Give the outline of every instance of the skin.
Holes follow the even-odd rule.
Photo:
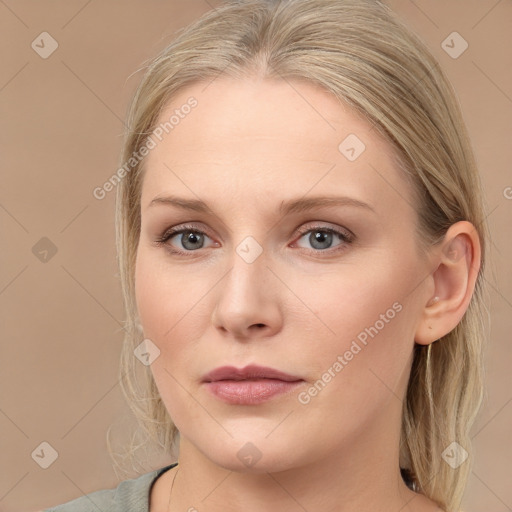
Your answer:
[[[195,83],[175,97],[159,120],[163,122],[192,95],[199,103],[147,156],[141,199],[141,231],[136,264],[136,301],[144,333],[161,351],[150,367],[163,400],[180,433],[179,467],[169,510],[248,511],[415,511],[440,510],[431,500],[408,489],[400,477],[398,460],[401,414],[415,343],[429,344],[455,328],[469,305],[481,259],[477,233],[469,221],[451,225],[443,243],[426,254],[417,249],[412,191],[393,164],[390,146],[366,121],[316,85],[303,82],[272,81],[255,77],[242,80],[218,78],[208,85]],[[305,382],[295,391],[254,406],[226,404],[208,393],[201,381],[204,373],[222,365],[244,366],[253,362],[300,376]],[[397,302],[402,308],[307,405],[299,402],[298,393],[312,387],[365,328],[372,326]],[[369,204],[373,210],[350,206],[332,206],[283,216],[276,210],[284,200],[320,195],[349,196]],[[155,242],[165,231],[188,222],[205,234],[184,256],[170,253],[169,248],[187,251],[179,234],[160,246]],[[151,493],[150,512],[167,511],[174,468],[158,478]],[[207,202],[214,214],[188,211],[164,204],[148,206],[154,198],[170,195]],[[321,246],[312,239],[316,228],[350,229],[356,239],[351,245],[335,235]],[[357,134],[367,149],[351,162],[337,148],[348,134]],[[236,246],[251,235],[264,251],[250,264],[237,254]],[[236,453],[250,441],[262,455],[256,464],[247,467]],[[436,294],[441,300],[429,303]]]

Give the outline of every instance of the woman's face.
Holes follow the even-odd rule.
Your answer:
[[[157,123],[169,123],[155,132],[147,160],[141,198],[141,231],[136,264],[136,299],[144,334],[161,352],[150,366],[162,398],[181,435],[182,448],[201,454],[222,467],[243,471],[282,470],[356,451],[373,457],[384,450],[393,455],[398,449],[403,395],[407,385],[415,336],[423,307],[433,291],[427,258],[420,256],[416,244],[412,192],[391,161],[391,148],[367,122],[320,88],[305,82],[219,79],[189,87],[173,99]],[[272,368],[291,375],[300,382],[291,385],[273,381],[208,384],[202,378],[213,369],[224,366],[242,368],[253,364]],[[189,230],[158,243],[171,228]],[[258,400],[257,392],[267,393],[272,388],[286,391]],[[171,197],[182,200],[182,204],[154,200]],[[320,205],[319,197],[330,197],[332,202]],[[213,394],[214,387],[232,396]]]

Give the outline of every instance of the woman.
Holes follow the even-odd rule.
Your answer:
[[[487,237],[479,178],[461,113],[449,82],[423,44],[402,25],[385,5],[373,0],[296,0],[276,2],[252,0],[228,3],[213,10],[181,32],[176,40],[151,62],[131,104],[119,175],[116,221],[119,265],[127,314],[127,332],[120,371],[125,393],[148,435],[168,452],[179,447],[179,462],[121,483],[117,489],[99,491],[48,510],[71,512],[90,509],[91,501],[101,510],[175,511],[180,510],[458,511],[472,463],[469,431],[482,400],[482,278]]]

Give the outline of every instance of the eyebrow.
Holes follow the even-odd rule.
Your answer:
[[[284,215],[294,213],[298,213],[323,207],[342,206],[349,206],[361,208],[376,213],[373,207],[363,201],[353,198],[345,196],[316,196],[312,197],[295,199],[281,202],[278,212]],[[167,196],[163,197],[156,197],[149,203],[148,208],[159,204],[162,205],[173,206],[180,209],[215,215],[215,214],[207,204],[200,200],[182,198],[175,196]]]

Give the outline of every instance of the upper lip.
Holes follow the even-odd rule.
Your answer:
[[[233,366],[225,366],[216,368],[203,376],[203,382],[210,382],[222,380],[236,380],[259,379],[267,378],[268,379],[275,379],[289,382],[303,380],[299,377],[291,375],[273,368],[256,365],[249,365],[243,368],[237,368]]]

